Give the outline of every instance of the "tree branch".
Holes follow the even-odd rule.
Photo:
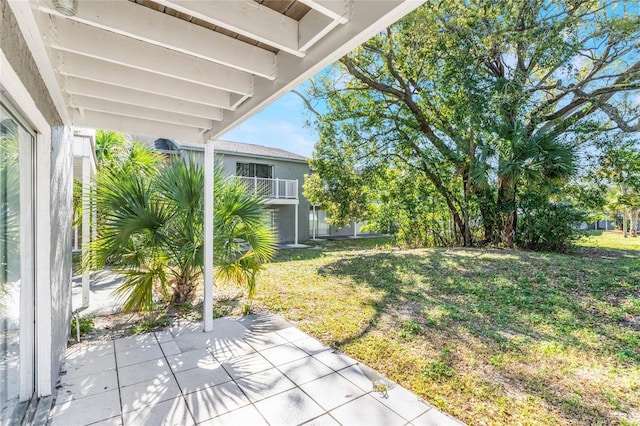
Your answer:
[[[374,80],[360,71],[349,57],[344,57],[339,61],[344,64],[349,72],[356,78],[372,88],[381,92],[389,94],[404,102],[416,119],[421,130],[439,151],[447,158],[451,161],[457,163],[461,161],[454,151],[449,148],[442,139],[439,138],[432,129],[423,113],[413,100],[410,93],[403,92],[391,86]]]
[[[290,91],[300,97],[307,108],[308,109],[319,119],[323,116],[312,106],[312,105],[308,98],[307,98],[301,93],[294,89]]]

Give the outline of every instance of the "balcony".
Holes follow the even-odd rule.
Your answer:
[[[290,204],[297,203],[298,199],[298,180],[292,180],[273,178],[264,178],[237,176],[247,187],[250,191],[267,199],[267,203],[272,204],[278,203]]]

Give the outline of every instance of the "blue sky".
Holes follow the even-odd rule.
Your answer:
[[[301,99],[295,93],[288,93],[229,132],[224,135],[219,139],[277,147],[304,156],[311,157],[314,145],[317,140],[317,132],[304,124],[310,116]]]

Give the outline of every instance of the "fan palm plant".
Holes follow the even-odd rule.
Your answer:
[[[217,278],[226,280],[247,286],[249,300],[253,299],[256,291],[256,277],[258,273],[274,254],[275,238],[273,231],[265,219],[265,213],[262,207],[262,198],[251,193],[240,180],[224,177],[220,165],[216,164],[214,179],[215,202],[214,207],[214,264]],[[244,311],[248,311],[249,305],[245,305]]]
[[[116,293],[125,298],[123,308],[128,311],[151,311],[156,297],[178,303],[192,299],[203,272],[203,223],[204,175],[202,167],[192,160],[179,160],[159,169],[146,169],[143,174],[121,167],[108,169],[99,177],[96,197],[102,220],[97,239],[92,247],[99,265],[112,264],[126,279]],[[214,249],[216,275],[248,286],[250,298],[255,293],[255,275],[274,253],[274,237],[263,218],[262,200],[248,193],[240,182],[224,177],[220,165],[215,164]]]
[[[513,247],[517,223],[517,199],[521,186],[525,184],[532,186],[549,186],[559,181],[569,178],[575,171],[575,147],[561,140],[546,137],[540,138],[529,138],[524,133],[524,126],[517,124],[500,129],[504,138],[498,144],[498,206],[501,211],[502,227],[501,238],[504,245],[508,247]]]
[[[111,131],[97,130],[95,135],[96,155],[97,161],[102,164],[112,163],[116,160],[118,155],[123,152],[125,147],[127,144],[127,138],[123,133]]]

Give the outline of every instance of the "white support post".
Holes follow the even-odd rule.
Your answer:
[[[257,176],[254,176],[254,195],[258,194],[257,193],[257,182],[258,184]]]
[[[96,188],[97,184],[95,180],[95,175],[91,183],[91,212],[92,216],[91,233],[91,242],[96,241],[98,232],[97,229],[97,206],[95,201],[94,196],[96,192]],[[95,256],[92,256],[91,263],[91,267],[94,272],[96,269],[96,261]]]
[[[82,187],[82,262],[84,267],[82,274],[82,307],[89,307],[90,285],[90,278],[89,263],[85,263],[88,259],[89,254],[90,230],[91,207],[90,202],[90,158],[84,155],[83,160]]]
[[[204,301],[203,306],[204,332],[210,332],[213,328],[213,287],[214,281],[213,272],[214,260],[213,245],[214,197],[214,146],[212,140],[206,140],[205,145],[204,172]]]
[[[294,221],[295,223],[295,227],[294,236],[295,234],[294,240],[294,244],[297,245],[298,245],[299,234],[298,229],[298,224],[299,220],[298,216],[299,212],[299,206],[297,202],[295,205],[295,217]]]
[[[315,240],[316,238],[317,220],[316,206],[314,205],[312,206],[313,210],[313,222],[312,235],[312,239]]]
[[[79,235],[78,226],[74,226],[74,251],[78,251],[79,249]]]
[[[278,199],[279,197],[279,182],[278,178],[275,178],[275,198]],[[286,187],[285,189],[285,196],[286,194]]]
[[[354,231],[353,236],[354,238],[357,237],[357,223],[355,219],[353,221],[353,229]]]

